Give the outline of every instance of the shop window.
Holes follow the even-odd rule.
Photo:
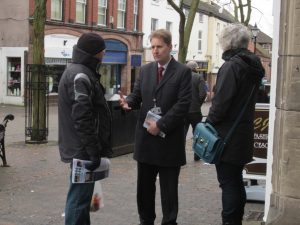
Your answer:
[[[8,70],[7,79],[7,95],[10,96],[21,96],[21,58],[14,57],[11,57],[7,58],[7,72]]]
[[[106,64],[108,65],[103,64],[102,65],[100,68],[101,80],[101,84],[104,86],[106,94],[116,94],[117,92],[120,88],[121,83],[120,80],[120,65],[112,65]]]

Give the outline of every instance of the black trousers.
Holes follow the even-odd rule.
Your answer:
[[[188,113],[186,117],[185,124],[185,134],[186,136],[189,129],[190,124],[192,127],[193,133],[195,128],[197,124],[197,123],[201,122],[203,117],[202,116],[201,112],[195,112],[191,113]]]
[[[198,123],[201,122],[203,117],[202,116],[201,112],[195,112],[191,113],[188,113],[186,117],[185,124],[185,136],[186,138],[189,128],[190,124],[192,127],[193,134],[195,129],[195,128]],[[196,161],[200,159],[200,157],[194,153],[194,160],[196,160]]]
[[[222,216],[223,224],[230,225],[242,225],[242,221],[244,213],[244,209],[246,202],[246,194],[243,182],[242,172],[244,166],[240,165],[235,165],[223,162],[216,165],[217,176],[220,186],[222,190],[222,207],[223,205]]]
[[[157,175],[159,175],[161,197],[161,201],[162,209],[163,214],[162,225],[176,225],[177,216],[178,212],[178,182],[180,170],[180,167],[164,167],[156,166],[138,162],[137,190],[137,199],[138,211],[140,219],[141,225],[154,225],[154,221],[156,217],[155,210],[156,179]]]

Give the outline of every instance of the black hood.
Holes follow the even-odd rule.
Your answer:
[[[77,45],[74,45],[73,49],[72,62],[76,64],[81,64],[91,69],[94,73],[98,74],[97,71],[97,67],[99,63],[99,60],[92,55],[78,48]]]
[[[262,78],[265,76],[265,71],[263,67],[259,57],[254,54],[247,49],[242,48],[240,49],[234,49],[228,50],[223,53],[222,58],[226,61],[228,61],[234,58],[239,58],[238,62],[242,63],[243,65],[248,67],[247,71],[249,71],[247,74],[250,76],[248,77],[256,82],[254,83],[260,83]]]

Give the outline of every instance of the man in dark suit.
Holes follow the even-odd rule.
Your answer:
[[[172,44],[172,37],[170,32],[164,29],[160,29],[153,32],[150,37],[152,52],[155,62],[150,63],[142,66],[139,77],[136,82],[132,93],[125,99],[120,92],[120,104],[124,110],[130,110],[136,108],[140,108],[139,118],[137,122],[135,150],[134,153],[134,158],[137,162],[138,173],[137,178],[137,202],[140,221],[141,225],[154,225],[155,215],[155,204],[156,178],[159,174],[162,209],[163,214],[162,225],[176,225],[178,210],[178,183],[180,167],[186,163],[185,148],[184,119],[188,111],[191,99],[191,70],[184,65],[179,63],[171,56]],[[162,117],[157,120],[145,120],[146,114],[150,111]]]

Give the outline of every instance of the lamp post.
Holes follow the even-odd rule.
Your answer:
[[[258,34],[260,30],[258,28],[256,22],[254,26],[254,27],[251,28],[252,36],[253,34],[254,44],[254,54],[256,54],[256,39]]]

